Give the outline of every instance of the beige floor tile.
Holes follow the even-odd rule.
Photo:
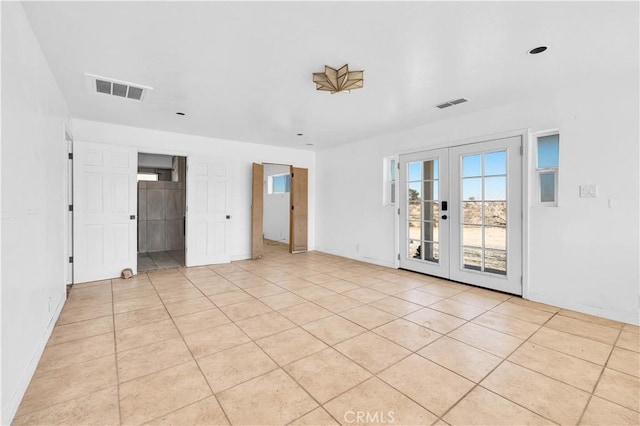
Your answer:
[[[315,284],[307,280],[293,277],[287,275],[286,279],[281,281],[282,280],[276,280],[277,285],[289,291],[299,290],[300,289],[314,286]]]
[[[594,394],[613,402],[636,411],[640,411],[640,380],[636,377],[607,368],[606,367],[596,388]]]
[[[593,396],[579,424],[587,426],[601,425],[605,426],[614,425],[632,425],[636,426],[640,424],[640,413],[628,409],[595,396]]]
[[[370,371],[376,373],[396,363],[407,356],[412,352],[372,332],[368,332],[340,343],[335,346],[336,350]]]
[[[255,343],[250,342],[245,344],[210,355],[199,359],[198,363],[208,382],[214,394],[278,368],[277,364],[270,359]]]
[[[113,293],[113,302],[119,302],[130,299],[134,299],[148,297],[152,297],[158,294],[155,289],[150,283],[140,287],[124,290],[119,291]]]
[[[610,327],[619,330],[623,327],[624,323],[604,318],[586,314],[570,310],[565,309],[561,309],[558,313],[560,315],[569,317],[601,325]]]
[[[339,315],[367,329],[372,329],[394,320],[398,317],[370,306],[366,305],[341,312]]]
[[[336,292],[330,290],[320,286],[314,286],[312,287],[308,287],[292,291],[297,295],[308,300],[313,300],[322,298],[337,294]]]
[[[623,329],[624,331],[631,332],[638,334],[640,334],[640,326],[629,324],[624,324]]]
[[[181,337],[171,339],[162,341],[139,347],[126,351],[117,353],[118,378],[121,383],[152,373],[187,362],[192,360],[192,355]]]
[[[503,358],[507,356],[517,348],[523,341],[522,340],[494,330],[472,323],[467,323],[449,334],[450,337]]]
[[[64,402],[85,396],[95,392],[117,386],[115,358],[114,354],[104,357],[73,365],[34,376],[29,385],[17,412],[18,417]]]
[[[448,299],[444,300],[436,303],[429,306],[429,308],[467,320],[470,320],[484,313],[486,309]]]
[[[461,292],[462,290],[449,287],[438,284],[427,284],[415,289],[417,290],[429,293],[438,296],[447,298],[455,295]]]
[[[333,315],[332,312],[317,305],[311,302],[304,303],[279,310],[278,312],[286,317],[298,325],[303,325],[310,322]]]
[[[397,283],[394,283],[386,281],[381,281],[367,287],[369,288],[385,294],[394,296],[413,289],[409,286]]]
[[[37,374],[41,374],[47,371],[58,369],[109,355],[115,353],[114,337],[114,333],[110,332],[102,335],[94,336],[46,347],[38,364],[38,370]]]
[[[572,356],[528,342],[526,342],[511,355],[508,359],[512,362],[555,379],[583,390],[590,393],[593,391],[602,371],[602,366],[576,358]]]
[[[442,336],[441,334],[401,318],[372,330],[374,332],[412,351],[418,350]]]
[[[284,425],[298,418],[318,406],[312,398],[282,370],[279,369],[222,392],[218,396],[220,403],[232,424],[259,425]]]
[[[124,351],[149,344],[158,342],[174,338],[181,336],[171,320],[165,320],[116,331],[116,347],[117,351]]]
[[[604,365],[608,358],[612,350],[612,346],[571,334],[545,327],[543,327],[534,334],[528,341],[534,343],[586,360],[600,365]]]
[[[412,425],[428,425],[436,421],[437,417],[379,379],[374,377],[348,391],[326,404],[325,408],[343,425],[359,424],[389,424]]]
[[[527,300],[520,297],[513,297],[507,301],[510,303],[513,303],[522,306],[526,307],[545,311],[551,313],[557,313],[560,309],[559,307],[553,306],[538,302]]]
[[[164,303],[169,303],[176,302],[184,300],[196,298],[204,296],[202,292],[198,288],[194,287],[192,288],[179,290],[163,293],[160,294],[160,297]]]
[[[467,287],[468,293],[472,294],[476,294],[496,299],[504,302],[512,298],[512,295],[503,293],[496,291],[488,289],[472,286]],[[451,283],[445,280],[446,285],[450,285],[456,283]]]
[[[432,304],[437,303],[445,298],[428,293],[416,290],[410,290],[405,292],[396,294],[395,297],[403,299],[413,303],[419,304],[423,306],[428,306]]]
[[[405,316],[404,318],[417,324],[441,333],[448,333],[465,323],[466,321],[456,317],[428,308],[424,308],[420,310]]]
[[[406,300],[394,297],[386,297],[382,299],[369,304],[374,307],[375,307],[391,314],[399,316],[403,316],[421,309],[424,307],[418,304],[413,303]]]
[[[169,413],[212,395],[211,391],[194,360],[186,363],[120,384],[120,404],[122,423],[127,424],[140,424]],[[168,382],[172,386],[167,386]]]
[[[388,296],[383,293],[367,288],[359,288],[353,290],[347,291],[342,294],[358,301],[365,304],[371,303],[384,298]]]
[[[102,292],[96,293],[94,292],[90,293],[83,291],[71,291],[67,300],[66,303],[73,307],[79,307],[93,305],[98,304],[111,303],[113,299],[111,289],[107,287]]]
[[[154,322],[170,319],[170,317],[163,305],[158,307],[145,309],[119,314],[114,316],[115,329],[116,331],[147,324]]]
[[[278,310],[297,305],[306,302],[306,300],[290,292],[286,292],[277,294],[260,298],[260,301],[275,310]]]
[[[607,364],[607,368],[615,370],[640,378],[640,353],[616,347],[613,351]]]
[[[117,387],[113,387],[90,394],[65,402],[22,416],[17,417],[13,420],[12,425],[112,425],[119,424],[120,420],[119,416],[118,395]]]
[[[177,327],[182,334],[190,334],[231,322],[219,309],[214,309],[207,310],[181,316],[175,318],[174,321]]]
[[[114,321],[112,316],[106,316],[89,320],[79,322],[56,326],[53,331],[48,343],[49,346],[84,338],[112,332],[114,331]]]
[[[472,322],[521,339],[527,339],[541,327],[539,325],[506,316],[490,311],[475,318]]]
[[[504,398],[481,387],[476,387],[466,396],[448,413],[444,416],[444,420],[451,425],[476,425],[480,426],[491,425],[500,425],[504,426],[519,425],[553,425],[554,423]]]
[[[209,296],[217,294],[230,292],[240,289],[220,276],[218,281],[217,279],[216,282],[207,282],[203,283],[195,284],[200,290],[204,295]]]
[[[503,359],[473,347],[466,344],[444,336],[419,351],[418,354],[474,382],[478,383],[500,363]]]
[[[604,326],[564,316],[557,315],[547,322],[545,326],[551,328],[561,331],[590,339],[599,342],[611,345],[614,344],[619,334],[619,330]]]
[[[538,309],[527,307],[513,302],[514,298],[495,307],[491,311],[504,315],[533,323],[543,325],[549,318],[553,317],[553,313]]]
[[[371,376],[371,374],[332,348],[329,348],[288,365],[284,368],[289,374],[315,398],[322,403],[323,403],[364,381]]]
[[[352,337],[362,333],[366,331],[366,329],[348,320],[336,315],[333,315],[322,319],[308,323],[302,326],[306,330],[329,345],[333,345]]]
[[[93,319],[105,316],[111,316],[113,313],[113,303],[102,304],[87,306],[75,309],[72,309],[67,306],[64,307],[57,321],[57,325],[61,325]]]
[[[127,299],[113,302],[114,310],[114,314],[119,314],[131,311],[148,308],[162,306],[162,301],[157,294],[153,294],[153,295],[135,298],[131,299]]]
[[[459,293],[451,297],[451,299],[460,302],[486,309],[491,309],[502,303],[502,301],[494,298],[479,294],[472,293],[466,292]]]
[[[258,300],[256,299],[225,306],[220,308],[231,320],[236,321],[241,320],[272,311],[272,309]]]
[[[206,297],[203,296],[199,297],[185,300],[167,303],[165,305],[167,310],[171,316],[175,318],[179,316],[210,309],[215,308],[215,305]]]
[[[229,425],[228,420],[214,396],[211,396],[175,411],[163,417],[151,421],[146,425],[181,425],[200,426],[223,425]]]
[[[282,366],[327,348],[327,345],[303,329],[297,327],[256,341],[257,344],[273,359]]]
[[[353,283],[348,281],[342,280],[335,280],[337,281],[332,281],[325,283],[317,284],[327,289],[337,293],[341,293],[352,290],[360,288],[359,285]]]
[[[247,288],[245,291],[253,296],[257,298],[261,298],[274,295],[283,293],[287,291],[287,290],[274,284],[268,284],[264,285],[255,287]]]
[[[341,294],[336,294],[334,295],[314,300],[314,303],[323,307],[335,313],[339,313],[362,305],[362,303],[353,299],[348,297]]]
[[[259,315],[236,322],[237,325],[251,338],[255,340],[258,339],[275,334],[288,329],[294,328],[296,325],[277,312],[270,312]]]
[[[229,280],[237,286],[243,289],[248,289],[254,287],[263,286],[271,283],[270,282],[262,278],[255,276],[234,280]]]
[[[199,358],[249,342],[250,338],[240,329],[234,323],[229,323],[183,336],[186,343],[195,358]]]
[[[335,426],[340,425],[321,407],[319,407],[290,423],[291,426]]]
[[[623,331],[620,335],[616,343],[616,346],[629,350],[637,352],[640,352],[640,336],[639,334]]]
[[[417,402],[425,408],[438,416],[442,415],[467,393],[473,387],[474,383],[426,359],[414,354],[377,375],[382,379],[398,390]]]
[[[484,380],[480,385],[542,416],[561,424],[576,424],[580,417],[588,401],[589,394],[565,384],[509,362],[505,361]]]

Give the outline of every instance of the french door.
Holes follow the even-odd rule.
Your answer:
[[[522,185],[521,136],[508,138],[415,153],[400,156],[399,192],[400,214],[400,267],[418,272],[515,294],[522,294]]]

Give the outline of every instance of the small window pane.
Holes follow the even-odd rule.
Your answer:
[[[390,161],[389,170],[390,181],[395,182],[396,178],[396,161],[395,159],[391,159]]]
[[[490,153],[485,155],[485,176],[492,175],[506,175],[506,151],[501,151]]]
[[[421,188],[422,184],[421,182],[418,182],[414,183],[409,183],[408,188],[408,201],[411,202],[417,202],[421,200]]]
[[[506,177],[490,177],[485,179],[485,200],[506,200]]]
[[[537,138],[537,168],[541,168],[558,167],[559,159],[559,135],[557,134]]]
[[[481,171],[482,157],[480,153],[475,155],[463,156],[462,159],[463,173],[463,177],[470,177],[481,176]]]
[[[408,259],[421,259],[421,242],[418,240],[409,240],[408,243]]]
[[[555,172],[545,172],[540,174],[540,202],[555,202]]]
[[[503,201],[497,201],[492,202],[484,202],[484,217],[485,225],[493,225],[506,226],[507,208],[507,203]]]
[[[482,202],[463,202],[463,208],[462,206],[463,214],[463,222],[471,224],[478,224],[478,225],[482,224],[482,219],[481,212]]]
[[[437,180],[438,178],[438,160],[431,160],[427,161],[424,161],[423,166],[423,175],[424,173],[423,179],[426,180]]]
[[[415,240],[421,240],[421,222],[409,222],[408,234],[410,239]]]
[[[439,229],[436,222],[426,221],[424,223],[424,236],[423,240],[433,242],[439,242]]]
[[[485,272],[503,275],[506,275],[507,269],[507,252],[500,250],[484,250],[485,262],[485,266],[484,270]]]
[[[481,270],[482,260],[482,249],[478,248],[463,247],[463,267],[466,269],[477,270],[477,271]]]
[[[419,249],[422,252],[424,246],[424,255],[423,253],[424,260],[439,263],[439,247],[437,243],[423,242]]]
[[[428,181],[424,182],[424,199],[427,200],[438,200],[438,181]]]
[[[408,163],[408,181],[414,182],[417,181],[421,181],[422,169],[422,163],[420,162],[416,162],[412,163]]]
[[[492,249],[506,250],[506,239],[507,237],[506,228],[504,227],[484,226],[484,236],[485,248]]]
[[[477,201],[482,200],[482,178],[472,178],[470,179],[463,179],[463,201]]]
[[[482,247],[482,227],[473,225],[463,225],[463,245],[465,246]]]
[[[420,206],[421,208],[421,204],[418,202],[412,202],[408,204],[408,212],[409,220],[412,221],[417,221],[422,220]]]
[[[391,182],[390,195],[390,199],[392,204],[395,203],[395,182]]]

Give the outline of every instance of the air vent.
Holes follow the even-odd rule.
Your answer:
[[[96,94],[104,94],[137,101],[144,101],[149,92],[154,89],[151,87],[100,76],[86,73],[85,78],[89,92]]]
[[[469,100],[465,98],[460,98],[453,100],[449,101],[436,105],[436,107],[440,109],[444,109],[449,107],[463,103],[468,102]]]

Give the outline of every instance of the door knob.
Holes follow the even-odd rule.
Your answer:
[[[446,215],[444,215],[440,217],[444,220],[445,220],[449,217]]]

